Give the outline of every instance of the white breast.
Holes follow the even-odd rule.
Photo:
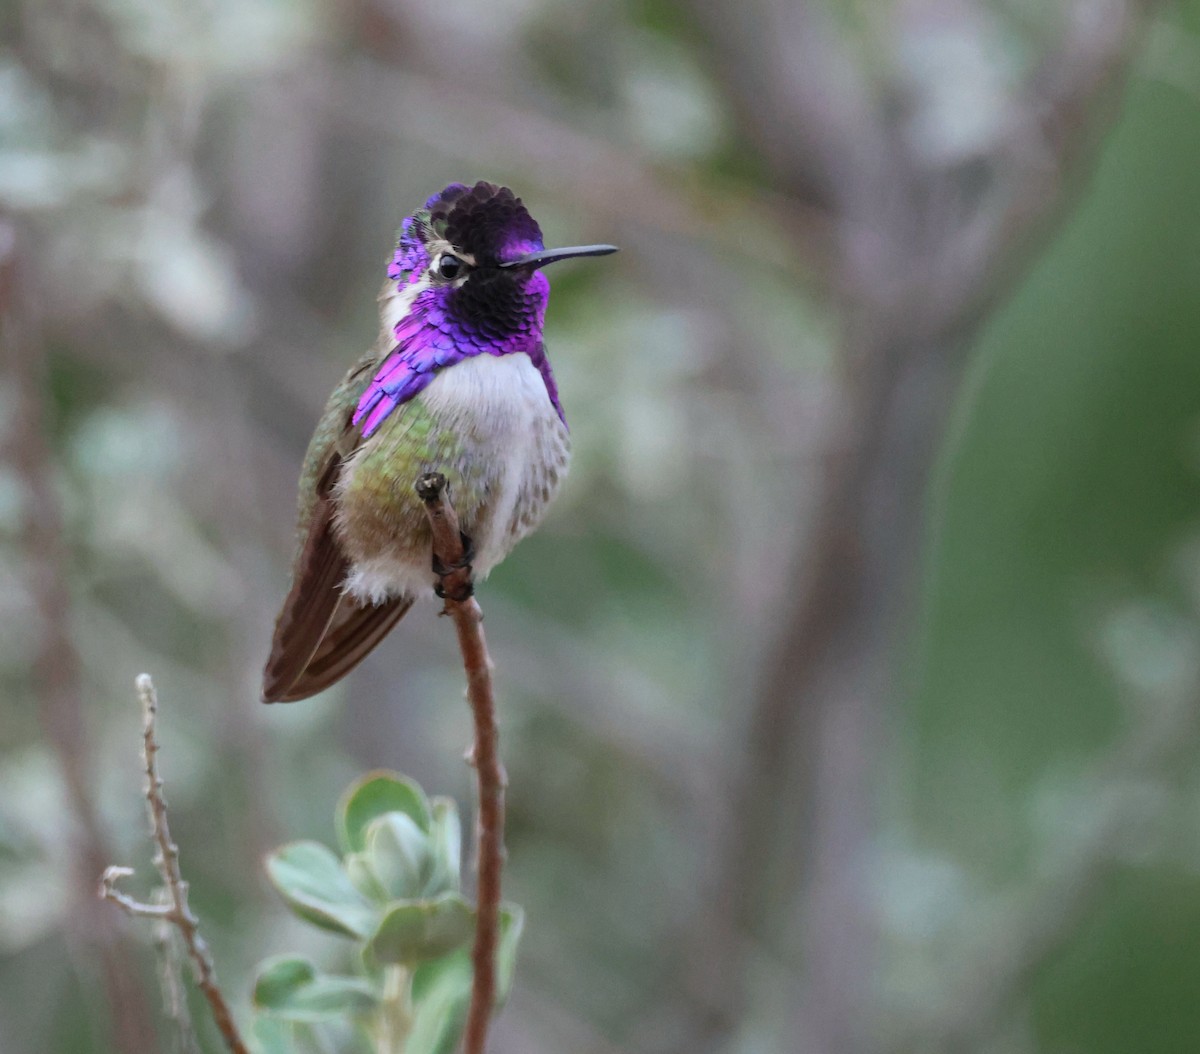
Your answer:
[[[454,433],[463,468],[471,464],[476,484],[486,493],[485,514],[470,527],[475,550],[473,565],[477,578],[486,575],[540,520],[565,475],[569,454],[569,435],[548,396],[544,380],[527,355],[520,353],[499,357],[481,354],[441,370],[419,397],[440,428]],[[395,595],[420,596],[431,594],[434,582],[430,552],[399,547],[400,551],[356,558],[345,584],[346,591],[375,604]]]
[[[487,537],[474,538],[476,550],[475,570],[484,576],[540,519],[548,499],[539,495],[556,490],[569,456],[569,436],[548,395],[544,379],[525,353],[500,356],[480,354],[441,371],[422,395],[428,408],[453,431],[481,445],[481,455],[493,463],[491,512]],[[533,501],[537,509],[524,508]]]
[[[544,381],[528,355],[521,353],[497,356],[484,353],[468,358],[440,371],[424,392],[424,400],[432,412],[448,415],[465,414],[482,426],[504,433],[548,415],[557,415],[548,397]]]

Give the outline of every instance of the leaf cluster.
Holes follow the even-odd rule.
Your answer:
[[[476,925],[476,910],[461,893],[461,827],[455,802],[447,798],[428,798],[416,783],[395,773],[376,771],[359,778],[343,793],[337,808],[336,827],[341,856],[317,841],[295,841],[274,851],[267,859],[267,876],[293,912],[314,927],[351,939],[358,947],[361,970],[353,976],[327,974],[305,956],[280,955],[260,963],[254,990],[257,1013],[252,1034],[263,1054],[335,1048],[354,1054],[450,1054],[459,1044],[470,999],[472,970],[469,945]],[[497,1004],[503,1003],[510,987],[523,916],[518,906],[503,906],[497,966]]]

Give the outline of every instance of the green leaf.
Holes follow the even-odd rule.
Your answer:
[[[460,1044],[469,1007],[472,978],[472,967],[469,953],[465,950],[421,965],[413,975],[413,1016],[412,1027],[404,1048],[404,1054],[455,1054]]]
[[[368,863],[386,893],[386,899],[393,900],[417,897],[428,880],[433,866],[428,837],[407,814],[396,812],[390,812],[374,819],[367,828],[366,838]]]
[[[414,1012],[412,1028],[403,1054],[455,1054],[460,1044],[469,1007],[473,974],[470,950],[464,948],[444,957],[421,964],[414,972],[412,990]],[[507,904],[501,907],[499,940],[497,951],[497,979],[496,1010],[501,1007],[510,991],[517,946],[523,926],[523,910],[515,905]]]
[[[373,870],[366,853],[349,853],[343,859],[343,866],[349,879],[358,891],[371,900],[386,904],[390,897]]]
[[[265,960],[259,964],[252,997],[256,1007],[272,1007],[284,1001],[289,993],[311,982],[317,975],[316,967],[306,957],[280,956]]]
[[[446,891],[458,891],[461,887],[461,856],[462,834],[456,803],[451,798],[437,797],[432,800],[431,806],[432,816],[429,835],[430,850],[433,856],[434,864],[428,883],[422,893],[426,896],[435,896]]]
[[[266,961],[260,965],[252,997],[256,1006],[286,1020],[311,1022],[369,1014],[375,1010],[378,1002],[378,994],[373,986],[364,979],[322,975],[310,960],[302,957],[280,956]]]
[[[415,900],[396,903],[387,912],[369,943],[369,952],[377,962],[411,965],[426,960],[440,957],[461,946],[470,938],[474,928],[473,912],[465,900],[458,893],[447,893],[431,900]]]
[[[294,1054],[293,1029],[288,1022],[265,1015],[257,1015],[252,1022],[250,1032],[250,1045],[255,1054]]]
[[[328,1021],[319,1023],[293,1022],[261,1012],[253,1019],[250,1030],[250,1049],[256,1054],[329,1054],[332,1050],[342,1054],[376,1054],[375,1048],[365,1028],[357,1022]]]
[[[330,849],[316,842],[302,841],[285,845],[268,856],[266,866],[268,877],[296,914],[319,927],[348,936],[364,938],[372,934],[378,925],[379,910],[362,895],[351,882],[337,857]]]
[[[518,948],[524,925],[524,910],[516,904],[502,904],[500,912],[500,930],[496,958],[496,1006],[498,1010],[506,1002],[512,986]]]
[[[389,812],[401,812],[410,817],[423,832],[428,832],[430,825],[429,804],[424,793],[416,783],[398,774],[385,771],[375,771],[365,775],[348,787],[338,804],[337,823],[339,841],[344,852],[362,852],[366,847],[366,829],[373,819]]]

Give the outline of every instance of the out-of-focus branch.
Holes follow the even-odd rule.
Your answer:
[[[474,161],[486,154],[494,165],[520,166],[535,174],[546,188],[556,188],[568,194],[572,205],[610,225],[627,224],[630,228],[707,243],[715,249],[747,255],[762,249],[757,241],[745,238],[730,220],[740,215],[758,224],[765,208],[788,234],[801,262],[818,275],[828,272],[834,229],[824,209],[786,195],[747,190],[732,182],[708,189],[669,171],[659,171],[619,145],[559,120],[507,101],[491,87],[470,83],[468,70],[453,84],[406,69],[365,61],[345,75],[346,90],[342,95],[314,97],[313,105],[333,109],[339,122],[350,121],[376,133],[388,128],[445,153]],[[794,266],[795,260],[782,260],[780,266]]]
[[[841,256],[835,283],[844,298],[843,407],[826,445],[823,479],[810,531],[801,533],[790,561],[792,587],[768,623],[777,628],[748,717],[729,830],[716,875],[713,918],[732,918],[735,930],[766,940],[773,919],[789,913],[796,887],[805,889],[804,989],[796,1030],[807,1050],[824,1052],[868,1050],[874,939],[869,892],[863,887],[872,830],[872,800],[885,703],[897,695],[897,653],[912,608],[930,476],[970,345],[1003,276],[1015,276],[1035,232],[1044,237],[1085,146],[1095,142],[1097,105],[1128,62],[1145,4],[1137,0],[1080,0],[1066,33],[1028,88],[1021,125],[1029,134],[1008,140],[986,162],[1000,191],[968,210],[950,172],[932,171],[909,153],[891,115],[844,114],[862,133],[836,128],[819,152],[821,171],[847,173],[847,193],[832,198]],[[800,14],[784,19],[774,7],[737,5],[706,12],[708,26],[741,26],[712,40],[730,92],[759,114],[746,128],[784,186],[802,189],[811,182],[811,163],[768,141],[804,114],[819,113],[837,84],[809,76],[750,83],[762,47],[782,53],[809,46],[788,33],[801,24]],[[743,1010],[738,980],[745,972],[725,964],[719,985],[701,975],[696,984],[716,1009],[691,1049],[720,1044]],[[813,19],[814,3],[792,4]],[[702,947],[690,957],[698,963],[710,960]]]
[[[417,480],[416,489],[425,506],[433,537],[433,554],[442,567],[441,584],[447,612],[454,622],[468,683],[467,695],[474,721],[475,737],[470,756],[478,781],[477,850],[477,924],[472,954],[473,984],[464,1041],[464,1054],[484,1054],[496,993],[496,967],[503,858],[504,799],[506,778],[498,753],[498,731],[492,685],[492,666],[482,628],[483,613],[472,594],[470,555],[465,553],[456,513],[445,494],[446,478],[439,473],[430,473]]]
[[[1082,179],[1089,156],[1098,143],[1094,130],[1099,113],[1116,109],[1120,88],[1128,72],[1130,56],[1148,16],[1160,5],[1154,0],[1079,0],[1070,7],[1062,39],[1041,63],[1018,98],[1018,117],[1010,134],[998,144],[991,162],[1001,180],[996,202],[987,203],[949,233],[940,249],[934,284],[941,307],[934,313],[952,323],[956,313],[968,327],[1009,289],[1023,262],[1055,229],[1044,220],[1070,198],[1071,182]]]
[[[709,41],[710,60],[737,111],[741,133],[754,143],[792,198],[826,212],[840,224],[854,217],[864,180],[872,179],[881,167],[887,125],[873,104],[870,91],[825,5],[798,0],[755,0],[740,4],[700,1],[692,5]]]
[[[29,592],[38,616],[38,634],[31,665],[40,725],[56,753],[69,807],[77,828],[72,850],[76,902],[69,931],[81,937],[85,952],[94,956],[106,991],[115,1048],[133,1054],[153,1049],[156,1037],[150,1010],[138,979],[134,956],[91,895],[95,876],[107,858],[105,839],[91,790],[92,765],[87,746],[87,723],[81,697],[79,658],[70,630],[71,598],[66,584],[68,563],[61,510],[55,488],[55,462],[47,439],[48,407],[44,394],[46,366],[18,264],[29,242],[20,242],[17,225],[0,215],[0,348],[14,404],[9,432],[4,438],[4,453],[22,486],[24,505],[22,537]]]
[[[179,850],[170,835],[167,806],[156,758],[159,749],[156,737],[157,698],[150,676],[142,673],[137,679],[137,691],[143,710],[143,754],[145,763],[147,804],[156,851],[154,862],[163,880],[167,893],[167,903],[142,903],[121,892],[117,887],[118,879],[134,874],[130,868],[109,866],[102,876],[100,896],[120,906],[128,915],[170,923],[177,929],[193,965],[195,978],[209,1005],[214,1022],[231,1054],[249,1054],[218,984],[212,955],[198,929],[199,923],[188,904],[188,883],[183,879],[179,864]]]

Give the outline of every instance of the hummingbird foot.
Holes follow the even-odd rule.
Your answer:
[[[462,548],[462,555],[460,559],[449,564],[444,563],[435,552],[432,557],[432,569],[437,579],[434,589],[435,594],[440,598],[461,602],[465,601],[474,595],[474,586],[471,571],[471,566],[475,556],[474,544],[470,537],[459,531]],[[447,580],[452,574],[456,580],[448,585]],[[464,576],[455,573],[466,571]]]

